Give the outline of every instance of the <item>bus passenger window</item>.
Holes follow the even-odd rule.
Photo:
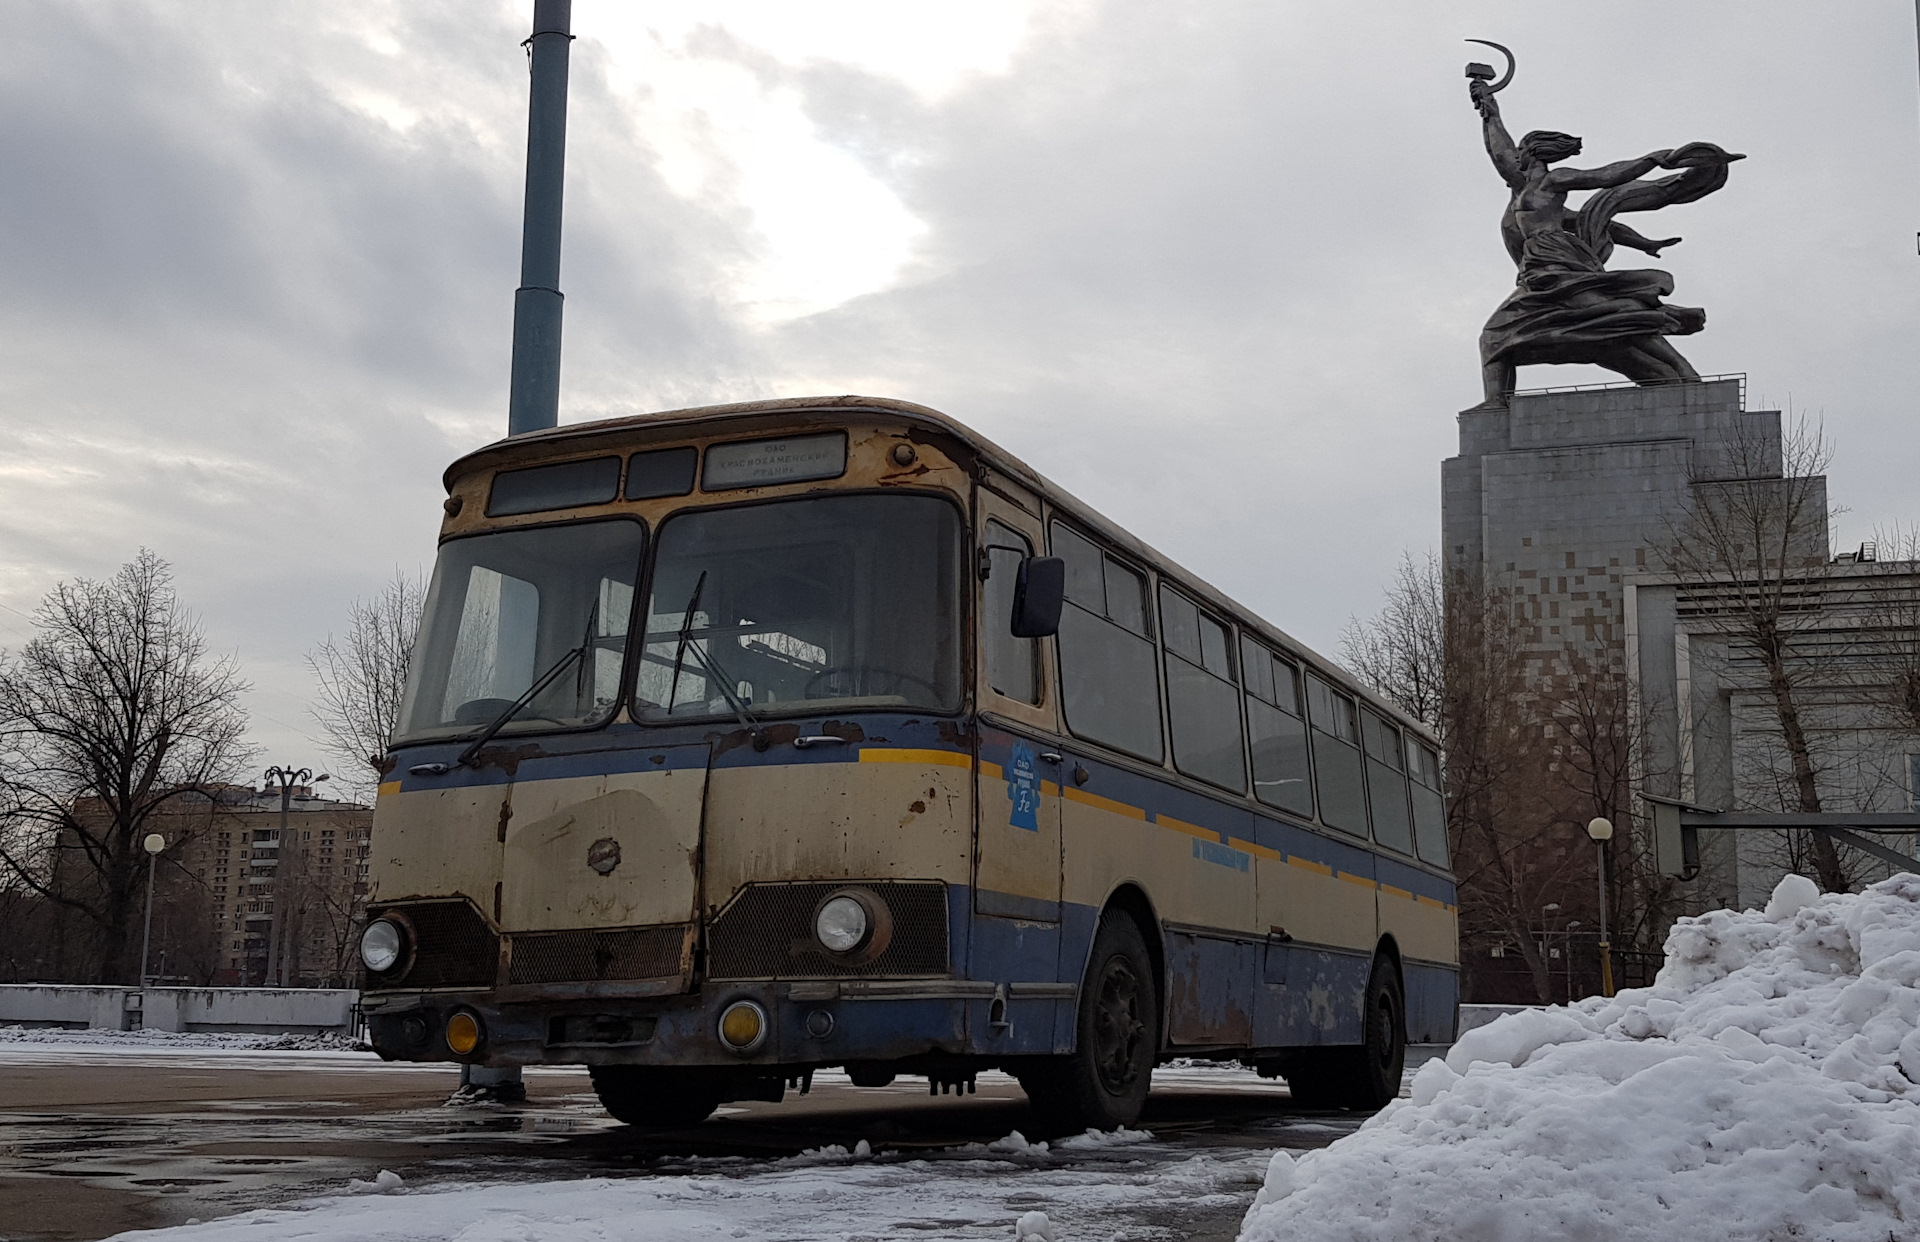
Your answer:
[[[1406,854],[1413,853],[1412,825],[1408,807],[1408,782],[1401,768],[1403,760],[1402,739],[1398,728],[1368,711],[1362,716],[1366,757],[1366,775],[1375,839],[1381,846]]]
[[[1039,703],[1038,650],[1036,639],[1015,637],[1011,631],[1014,590],[1021,561],[1032,552],[1028,538],[999,523],[988,521],[984,533],[990,573],[984,585],[982,626],[988,682],[995,694],[1027,703]]]
[[[1298,671],[1289,663],[1275,659],[1266,649],[1243,637],[1242,664],[1248,695],[1246,700],[1255,796],[1264,803],[1308,817],[1313,816],[1314,800],[1305,724],[1300,717],[1296,687]]]
[[[1067,606],[1063,608],[1058,644],[1063,707],[1069,729],[1078,736],[1158,763],[1164,755],[1154,643],[1145,634],[1145,577],[1119,562],[1073,531],[1055,522],[1049,530],[1053,553],[1067,563]]]
[[[1314,735],[1313,752],[1322,823],[1361,837],[1367,836],[1368,830],[1355,705],[1353,700],[1313,674],[1306,676],[1309,716]]]
[[[1412,806],[1415,840],[1419,857],[1425,861],[1443,867],[1447,865],[1447,841],[1444,799],[1441,788],[1441,775],[1438,755],[1432,748],[1408,738],[1407,756],[1413,776],[1412,791]]]
[[[1239,703],[1227,659],[1228,631],[1224,625],[1200,612],[1196,605],[1163,585],[1159,594],[1166,655],[1167,695],[1175,767],[1181,772],[1237,792],[1246,791]]]

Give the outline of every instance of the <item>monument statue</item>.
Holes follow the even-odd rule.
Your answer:
[[[1480,339],[1486,406],[1506,406],[1520,364],[1595,363],[1641,384],[1699,379],[1698,373],[1665,338],[1699,332],[1705,325],[1705,310],[1662,302],[1674,290],[1671,274],[1653,269],[1609,271],[1605,264],[1617,244],[1655,255],[1681,238],[1648,239],[1614,217],[1694,201],[1724,186],[1729,163],[1744,157],[1700,141],[1592,169],[1549,167],[1582,152],[1581,138],[1553,131],[1530,131],[1517,144],[1505,129],[1495,95],[1513,79],[1514,59],[1506,48],[1487,42],[1507,57],[1507,74],[1496,84],[1490,65],[1469,64],[1470,97],[1482,117],[1486,146],[1496,170],[1513,192],[1500,224],[1503,240],[1518,269],[1516,287],[1489,319]],[[1576,212],[1565,205],[1569,192],[1597,190]],[[1676,173],[1653,181],[1638,179],[1658,168]]]

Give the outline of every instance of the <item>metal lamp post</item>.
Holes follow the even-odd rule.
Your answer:
[[[1607,844],[1614,832],[1614,827],[1608,818],[1596,817],[1589,821],[1586,829],[1589,836],[1596,844],[1599,910],[1599,943],[1602,995],[1611,998],[1615,993],[1611,964],[1610,945],[1607,927],[1608,900],[1607,867]]]
[[[277,783],[281,797],[278,834],[275,855],[275,874],[273,906],[269,923],[268,961],[263,986],[274,986],[281,963],[280,944],[283,929],[282,916],[288,872],[284,865],[289,851],[289,825],[290,805],[294,788],[309,781],[316,783],[330,779],[330,774],[323,773],[316,778],[309,768],[291,769],[277,765],[267,769],[263,777],[269,790]]]
[[[166,846],[165,838],[161,834],[151,833],[144,838],[143,847],[149,856],[149,873],[147,889],[140,981],[143,990],[149,986],[148,960],[150,951],[154,885],[154,876],[158,856]]]

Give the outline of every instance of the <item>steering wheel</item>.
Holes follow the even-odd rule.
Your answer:
[[[807,679],[802,691],[806,698],[860,697],[885,693],[899,694],[902,685],[913,685],[927,690],[927,703],[939,702],[941,695],[939,689],[927,680],[890,669],[865,666],[831,666],[820,670]],[[872,684],[872,680],[881,680],[890,687],[885,691]]]

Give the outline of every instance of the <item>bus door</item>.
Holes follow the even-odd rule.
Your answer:
[[[498,828],[505,850],[497,917],[511,944],[508,986],[589,985],[590,994],[646,994],[683,991],[689,984],[700,877],[702,814],[710,747],[705,744],[649,746],[522,759],[510,784]]]
[[[1066,994],[1058,977],[1062,914],[1060,753],[1049,737],[1058,731],[1045,642],[1013,637],[1010,627],[1014,587],[1020,562],[1043,547],[1036,500],[1032,512],[984,487],[978,493],[976,536],[979,558],[976,666],[980,671],[977,698],[980,707],[979,758],[977,769],[972,977],[1006,984],[1004,1030],[989,1043],[998,1050],[1012,1040],[1018,1051],[1053,1051],[1054,1010]]]

